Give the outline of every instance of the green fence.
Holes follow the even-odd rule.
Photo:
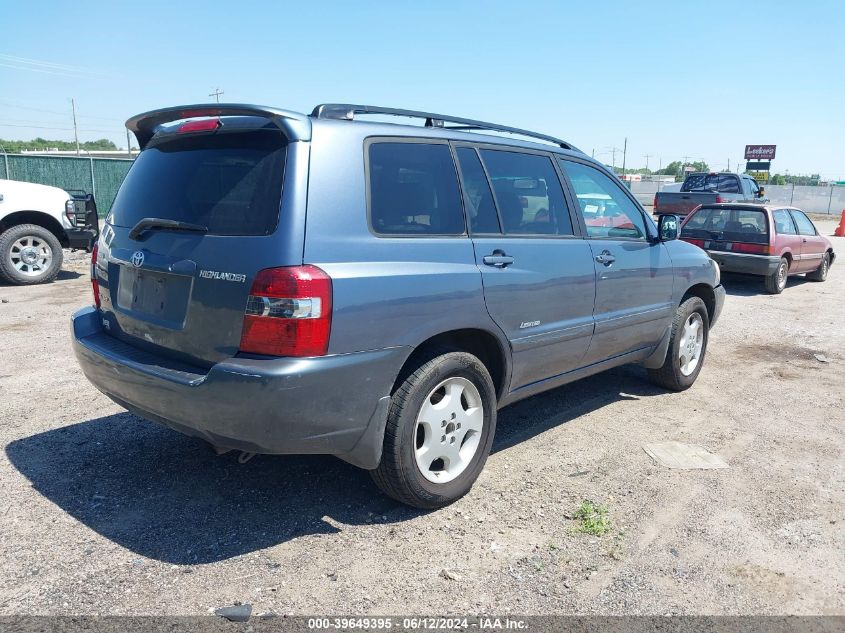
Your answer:
[[[118,189],[133,161],[129,159],[115,159],[57,156],[32,156],[16,154],[0,154],[0,178],[55,186],[66,190],[71,189],[83,190],[94,194],[100,216],[104,217],[110,209]]]

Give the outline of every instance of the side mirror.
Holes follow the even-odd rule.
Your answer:
[[[658,220],[658,232],[659,240],[663,242],[678,239],[680,226],[680,221],[679,216],[668,214],[666,215],[661,215]]]
[[[761,186],[757,194],[757,197],[760,198],[764,197],[765,193],[765,188]]]

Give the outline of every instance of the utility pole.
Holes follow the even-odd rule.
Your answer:
[[[72,112],[74,132],[75,141],[76,149],[76,154],[79,155],[80,153],[80,149],[78,137],[78,133],[76,117],[75,104],[75,99],[71,97],[72,105]]]
[[[646,161],[646,172],[648,172],[649,158],[653,156],[654,155],[644,155],[644,157]]]
[[[127,148],[127,154],[131,159],[131,148],[130,133],[128,128],[126,128]]]
[[[623,158],[622,175],[624,179],[625,173],[626,164],[627,142],[627,138],[626,136],[624,140],[623,153]]]
[[[217,103],[219,103],[219,96],[225,93],[219,89],[219,87],[207,96],[211,96],[215,97]]]

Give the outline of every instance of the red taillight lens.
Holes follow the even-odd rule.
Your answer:
[[[101,306],[100,297],[98,278],[96,269],[97,265],[98,251],[98,243],[95,243],[92,249],[91,264],[91,280],[95,307],[99,310]]]
[[[727,200],[722,198],[721,196],[717,195],[715,201],[716,203],[720,203],[727,202]]]
[[[655,194],[653,201],[653,208],[655,208],[656,210],[657,204],[657,195]]]
[[[187,122],[181,125],[178,129],[178,134],[202,131],[209,131],[214,130],[221,126],[222,122],[218,117],[213,119],[207,119]]]
[[[682,237],[681,239],[697,246],[701,248],[704,248],[704,240],[691,238]]]
[[[768,244],[740,243],[734,243],[731,250],[735,252],[755,254],[769,254],[770,250]]]
[[[314,266],[301,266],[264,269],[257,274],[252,285],[244,319],[240,348],[241,352],[278,356],[321,356],[327,353],[331,327],[332,299],[332,279],[322,270]]]

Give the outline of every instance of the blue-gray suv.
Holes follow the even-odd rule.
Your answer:
[[[678,218],[664,215],[657,225],[611,172],[566,142],[529,131],[432,113],[342,104],[320,105],[309,115],[258,106],[214,104],[168,108],[139,115],[127,121],[142,150],[121,187],[95,249],[92,264],[94,304],[73,314],[75,355],[89,381],[127,410],[225,449],[274,454],[331,454],[370,471],[379,487],[395,499],[420,508],[442,507],[467,493],[483,468],[494,436],[497,408],[621,364],[642,363],[657,384],[675,391],[690,387],[702,369],[710,330],[725,301],[718,266],[698,247],[677,240]]]

